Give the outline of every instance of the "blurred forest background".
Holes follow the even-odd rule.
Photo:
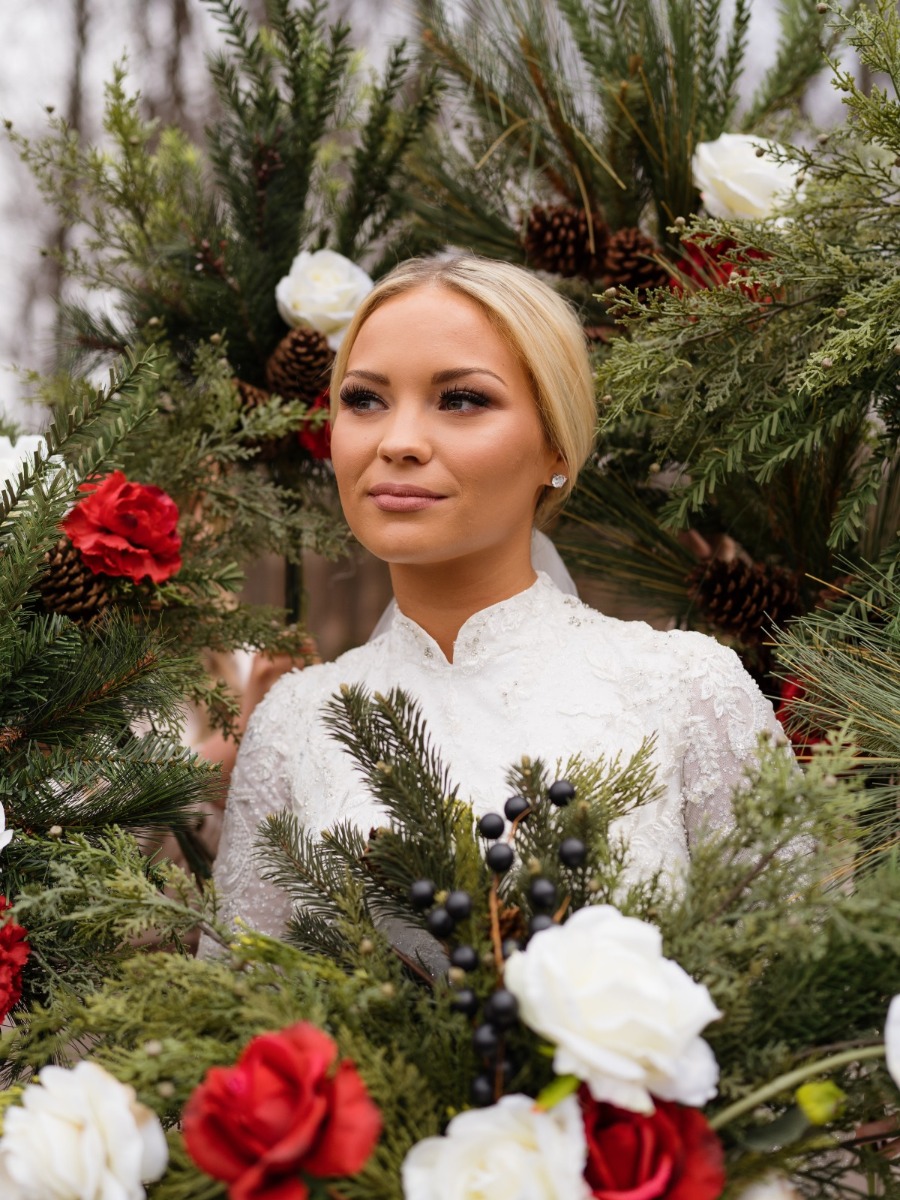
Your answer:
[[[199,0],[34,0],[29,6],[0,6],[0,119],[11,122],[28,138],[44,133],[50,109],[91,141],[101,141],[104,88],[117,61],[127,58],[130,83],[142,93],[147,116],[178,125],[196,139],[215,117],[215,101],[204,62],[219,37],[212,15]],[[45,248],[64,246],[70,233],[41,199],[34,180],[8,141],[0,141],[0,409],[27,430],[39,430],[44,414],[27,403],[29,370],[51,370],[56,349],[61,281],[55,260],[41,254]],[[310,556],[303,572],[310,601],[306,620],[326,659],[367,638],[390,594],[385,569],[362,556],[333,565]],[[382,63],[388,44],[414,29],[413,7],[400,0],[330,0],[326,7],[329,17],[349,20],[356,45],[376,67]],[[743,92],[748,96],[773,62],[779,0],[753,0]],[[837,121],[841,106],[826,73],[812,84],[804,103],[819,127]],[[279,604],[283,593],[280,561],[272,561],[251,572],[248,599]],[[589,584],[583,588],[586,600],[609,609],[610,601]],[[249,0],[246,6],[253,16],[263,17],[266,0]],[[457,10],[477,8],[480,0],[454,0]]]

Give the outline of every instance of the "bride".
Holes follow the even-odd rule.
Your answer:
[[[704,635],[606,618],[561,589],[532,562],[532,532],[559,511],[591,449],[596,418],[592,380],[583,331],[566,301],[536,277],[510,264],[463,256],[403,263],[379,283],[357,311],[337,355],[332,374],[332,457],[341,503],[350,528],[361,544],[388,563],[397,607],[385,632],[334,661],[287,674],[273,687],[252,715],[234,770],[215,875],[225,917],[238,916],[270,934],[282,931],[291,903],[283,893],[260,877],[252,853],[258,824],[270,813],[289,808],[313,831],[349,817],[366,831],[383,817],[359,781],[352,762],[321,724],[322,707],[344,682],[382,691],[398,685],[419,702],[439,752],[477,815],[504,807],[504,770],[527,754],[553,764],[570,756],[630,755],[653,734],[660,796],[617,822],[636,873],[678,873],[699,830],[728,824],[731,793],[763,730],[778,731],[772,710],[733,652]]]

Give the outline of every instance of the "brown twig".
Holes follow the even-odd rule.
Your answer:
[[[502,942],[500,933],[499,916],[498,881],[495,875],[492,883],[489,898],[489,903],[491,922],[491,932],[495,963],[498,976],[502,975],[503,969],[503,961]]]

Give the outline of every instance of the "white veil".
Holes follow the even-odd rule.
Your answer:
[[[577,588],[553,543],[547,536],[535,528],[532,533],[531,552],[532,564],[535,570],[547,574],[560,591],[574,596],[578,595]],[[370,637],[370,641],[386,632],[391,626],[396,608],[396,602],[392,599],[379,619]]]

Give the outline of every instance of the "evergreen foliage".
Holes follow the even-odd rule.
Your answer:
[[[557,0],[552,5],[530,0],[470,2],[460,23],[440,0],[420,0],[421,41],[450,86],[453,137],[434,137],[416,157],[421,196],[414,203],[425,226],[441,239],[492,256],[524,261],[523,225],[532,204],[561,203],[603,216],[612,229],[638,226],[648,215],[658,238],[665,241],[673,221],[697,207],[690,162],[695,146],[735,126],[739,82],[745,61],[750,5],[740,0],[729,15],[720,0],[673,0],[662,6],[650,0]],[[766,76],[741,123],[754,129],[796,101],[823,64],[822,48],[833,43],[812,0],[792,0],[779,6],[780,30],[776,64]]]
[[[3,888],[10,897],[31,886],[41,890],[63,837],[79,837],[87,847],[101,844],[108,825],[131,831],[184,826],[197,801],[213,796],[216,774],[189,754],[179,742],[184,690],[200,674],[196,663],[174,651],[151,625],[117,609],[87,626],[43,610],[38,589],[48,551],[58,538],[60,521],[83,479],[114,463],[124,441],[149,420],[153,408],[142,399],[142,387],[153,374],[153,356],[121,365],[107,387],[90,395],[78,388],[68,416],[48,429],[45,452],[34,454],[0,496],[0,802],[15,836],[3,853]],[[26,981],[27,995],[40,996],[53,988],[53,979],[63,975],[72,984],[91,968],[96,948],[86,928],[77,947],[66,935],[46,954],[38,950]]]
[[[190,364],[199,343],[225,332],[233,371],[251,383],[263,383],[265,362],[285,330],[275,305],[275,287],[301,249],[329,248],[376,267],[379,257],[390,262],[402,240],[405,157],[434,112],[434,83],[415,84],[409,56],[402,45],[393,47],[381,79],[366,81],[350,44],[347,24],[328,25],[321,0],[306,0],[295,10],[289,0],[268,4],[268,25],[253,30],[247,10],[236,0],[207,0],[222,29],[227,48],[211,58],[210,73],[220,107],[219,118],[207,132],[208,172],[201,152],[179,130],[143,120],[139,96],[128,94],[124,65],[118,65],[107,89],[106,146],[84,146],[61,118],[53,118],[49,136],[33,142],[12,130],[10,135],[53,207],[84,237],[62,256],[65,276],[89,289],[115,293],[121,307],[114,317],[96,317],[84,301],[73,301],[66,310],[75,346],[84,353],[115,353],[144,335],[149,322],[160,322],[180,360]]]
[[[612,309],[630,336],[616,339],[598,368],[603,458],[586,469],[586,488],[560,541],[586,569],[610,573],[621,588],[645,594],[684,621],[705,622],[688,588],[690,568],[672,539],[695,558],[698,543],[710,554],[723,539],[750,561],[783,567],[795,578],[805,611],[817,604],[824,584],[842,586],[869,561],[892,573],[897,554],[898,500],[895,401],[897,366],[897,183],[893,148],[900,125],[900,101],[893,84],[900,68],[900,36],[891,4],[878,4],[846,18],[835,11],[834,30],[856,48],[865,67],[886,72],[885,83],[866,95],[847,73],[835,67],[835,85],[843,94],[849,115],[845,127],[820,136],[812,148],[783,151],[804,176],[803,190],[782,220],[754,223],[697,218],[679,223],[681,236],[731,272],[724,282],[661,289],[645,297],[619,290]],[[608,549],[617,539],[630,547],[618,562]],[[600,547],[591,562],[591,535]]]
[[[900,879],[894,863],[883,862],[850,889],[841,877],[866,798],[847,746],[823,746],[801,775],[781,745],[764,746],[734,797],[734,826],[695,845],[690,868],[678,889],[658,878],[627,884],[628,849],[611,828],[612,820],[656,795],[650,744],[628,762],[547,764],[525,760],[509,772],[508,783],[532,804],[511,830],[518,865],[500,880],[483,862],[484,847],[469,807],[460,800],[416,707],[400,691],[381,698],[348,688],[331,703],[329,722],[386,808],[386,826],[366,836],[332,830],[316,855],[289,817],[272,818],[258,850],[302,905],[285,941],[220,925],[214,901],[173,868],[150,868],[124,833],[60,838],[48,866],[46,888],[27,888],[15,911],[40,949],[87,940],[102,948],[89,989],[60,975],[48,1004],[31,1008],[4,1047],[9,1075],[89,1045],[91,1056],[130,1084],[168,1125],[173,1167],[150,1194],[168,1200],[225,1193],[199,1173],[185,1155],[177,1127],[180,1110],[211,1065],[231,1063],[254,1035],[308,1019],[328,1031],[355,1062],[385,1118],[385,1134],[362,1174],[339,1185],[336,1194],[366,1200],[400,1197],[399,1166],[412,1143],[437,1132],[464,1106],[479,1061],[470,1043],[471,1018],[453,1010],[454,976],[446,974],[445,947],[427,932],[427,916],[409,903],[408,883],[432,869],[439,904],[447,889],[466,887],[472,898],[472,914],[458,922],[452,941],[474,946],[480,966],[465,977],[484,1003],[502,974],[501,938],[531,909],[528,886],[537,873],[555,879],[559,894],[558,921],[585,904],[615,902],[624,911],[660,925],[667,953],[707,986],[725,1016],[706,1031],[722,1070],[720,1098],[711,1110],[728,1150],[729,1180],[735,1188],[780,1164],[817,1196],[854,1196],[845,1176],[851,1160],[885,1182],[887,1196],[899,1194],[883,1159],[851,1137],[855,1124],[880,1112],[893,1093],[876,1051],[888,998],[900,989]],[[813,1077],[833,1057],[829,1076],[848,1093],[847,1110],[826,1130],[812,1129],[794,1103],[792,1077]],[[550,1067],[526,1029],[516,1025],[506,1036],[505,1053],[514,1066],[504,1090],[536,1093],[550,1080]],[[178,944],[196,920],[228,953],[203,961],[184,956]],[[555,809],[546,800],[548,781],[563,769],[578,789],[573,804]],[[560,840],[580,836],[588,850],[583,867],[558,866]],[[134,941],[151,930],[175,948],[172,954],[146,953]]]

